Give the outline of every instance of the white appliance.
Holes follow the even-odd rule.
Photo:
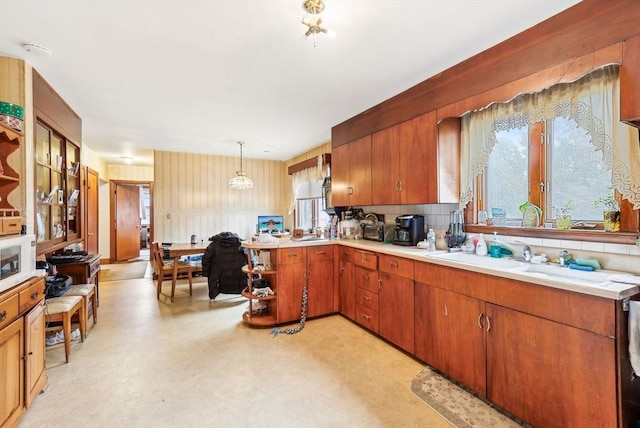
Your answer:
[[[0,292],[7,290],[36,275],[36,250],[35,235],[17,235],[10,237],[0,239]]]

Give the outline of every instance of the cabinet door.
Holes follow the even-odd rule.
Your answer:
[[[344,260],[340,260],[339,265],[339,279],[340,311],[342,314],[353,320],[355,320],[356,295],[355,294],[354,267],[353,263]]]
[[[8,427],[13,425],[23,410],[24,367],[22,358],[23,354],[23,318],[20,317],[4,328],[0,332],[0,354],[2,362],[0,365],[0,426],[4,426],[9,420]]]
[[[378,272],[379,288],[378,297],[379,307],[378,311],[379,319],[379,331],[380,335],[410,353],[414,353],[414,283],[412,279],[389,274],[384,272]]]
[[[356,206],[357,205],[371,205],[371,196],[372,192],[371,185],[371,136],[369,135],[352,142],[348,144],[349,148],[349,184],[352,190],[350,196],[348,205]]]
[[[341,146],[332,148],[331,171],[331,189],[332,203],[334,207],[347,206],[349,205],[349,167],[349,144],[345,144]]]
[[[431,112],[398,125],[399,177],[401,184],[401,204],[407,204],[434,203],[438,202],[438,193],[437,189],[438,173],[436,113]]]
[[[278,284],[276,293],[277,299],[277,319],[278,323],[283,323],[302,319],[301,318],[302,296],[305,283],[306,265],[304,258],[298,263],[290,263],[284,264],[280,263],[278,266]]]
[[[333,250],[331,246],[308,247],[308,316],[310,317],[329,314],[334,312],[333,297],[334,299],[334,293]]]
[[[487,334],[487,353],[488,399],[533,426],[560,427],[614,426],[617,417],[616,406],[615,340],[611,338],[488,303],[487,314],[492,325]]]
[[[46,387],[45,356],[45,332],[44,299],[24,317],[25,333],[25,407],[29,408],[32,402],[39,393]]]
[[[401,187],[400,176],[400,161],[401,151],[399,147],[399,126],[394,126],[373,134],[372,139],[371,173],[372,187],[372,205],[381,205],[400,204]]]
[[[428,311],[427,328],[430,345],[426,353],[426,361],[483,396],[486,396],[486,369],[485,334],[486,320],[484,314],[484,302],[480,300],[434,287],[430,287],[426,290],[428,297]]]

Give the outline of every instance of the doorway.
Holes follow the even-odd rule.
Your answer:
[[[153,192],[153,182],[144,181],[111,180],[110,185],[110,216],[111,232],[110,259],[112,263],[123,262],[133,259],[140,259],[142,252],[147,252],[148,244],[151,240],[153,235],[153,206],[152,202]]]

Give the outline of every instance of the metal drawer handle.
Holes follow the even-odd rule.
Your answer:
[[[390,261],[390,266],[393,267],[397,268],[399,266],[397,262],[393,261],[391,263]]]
[[[316,254],[321,255],[319,254],[324,254],[324,250],[318,250],[317,249]]]
[[[31,300],[35,300],[38,297],[39,293],[37,290],[36,292],[32,293],[30,297],[31,297]]]
[[[365,280],[369,280],[369,278],[368,274],[363,274],[363,277]]]
[[[364,299],[367,300],[371,300],[371,297],[369,296],[364,296]]]
[[[7,312],[6,310],[1,313],[0,314],[0,322],[1,322],[5,320],[7,316]]]
[[[362,314],[362,317],[368,320],[371,318],[371,317],[365,314]]]
[[[485,314],[481,313],[478,315],[477,322],[477,323],[480,329],[483,329],[483,327],[481,323],[481,320],[484,315]]]

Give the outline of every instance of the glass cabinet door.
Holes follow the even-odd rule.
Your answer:
[[[80,232],[79,228],[80,208],[79,202],[80,200],[80,151],[78,147],[71,142],[67,142],[66,149],[66,163],[67,185],[66,191],[68,228],[67,234],[69,235],[69,239],[75,238]]]
[[[37,253],[40,254],[61,248],[80,238],[80,147],[69,141],[42,122],[38,121],[36,125],[35,157],[36,181],[35,185],[36,213]]]

